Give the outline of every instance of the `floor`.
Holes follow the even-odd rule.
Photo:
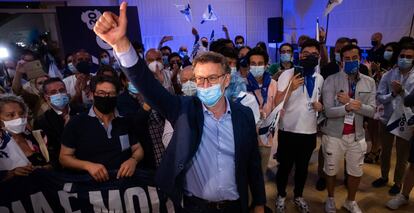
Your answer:
[[[385,207],[385,203],[392,198],[388,193],[389,186],[391,187],[390,182],[388,187],[374,188],[371,186],[371,182],[378,178],[380,173],[380,169],[379,164],[364,164],[364,175],[362,178],[359,190],[356,199],[362,211],[368,213],[385,213],[390,212],[397,213],[414,213],[414,189],[411,193],[409,205],[405,206],[398,210],[392,211]],[[304,195],[305,200],[310,204],[311,212],[324,213],[324,202],[327,196],[327,191],[320,192],[315,189],[315,184],[318,178],[317,175],[317,161],[318,149],[316,149],[313,154],[309,167],[309,174],[305,188]],[[338,213],[347,211],[341,207],[346,198],[347,192],[343,184],[343,174],[338,174],[337,185],[335,193],[337,209]],[[274,211],[275,200],[277,192],[275,182],[267,180],[266,183],[267,205],[269,207]],[[286,212],[289,213],[298,212],[292,201],[293,187],[293,178],[291,178],[287,190],[288,194],[287,199],[287,207]],[[275,162],[270,162],[268,166],[276,170]],[[395,153],[393,153],[392,165],[395,165]],[[391,167],[390,177],[392,177],[394,167]]]

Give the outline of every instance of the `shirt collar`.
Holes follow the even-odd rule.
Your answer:
[[[224,96],[224,97],[226,101],[226,114],[231,114],[231,109],[229,99],[228,101],[227,97]],[[214,114],[209,110],[208,110],[206,106],[203,104],[202,103],[203,109],[204,112],[210,114]]]
[[[94,107],[92,106],[89,111],[88,114],[88,116],[93,117],[97,117],[95,111],[93,109]],[[119,113],[119,112],[115,107],[114,113],[115,117],[122,117]]]

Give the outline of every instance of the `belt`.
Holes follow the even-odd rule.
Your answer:
[[[227,200],[214,202],[206,200],[193,196],[184,196],[184,199],[188,199],[186,200],[200,206],[205,206],[209,209],[218,210],[222,210],[230,206],[235,205],[240,205],[240,200]]]

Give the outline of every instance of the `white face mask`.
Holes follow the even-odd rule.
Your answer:
[[[17,134],[24,132],[25,129],[27,124],[27,118],[18,118],[13,120],[7,121],[3,121],[6,130],[12,133]]]
[[[156,66],[158,65],[159,70],[163,70],[164,69],[164,65],[158,61],[154,61],[149,64],[148,65],[149,69],[154,73],[156,72]]]
[[[181,89],[184,94],[184,96],[194,96],[196,94],[197,90],[197,84],[195,82],[191,81],[187,81],[186,83],[182,84],[182,89]]]

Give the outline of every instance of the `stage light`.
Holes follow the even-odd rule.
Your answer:
[[[4,59],[9,57],[9,53],[8,49],[4,47],[0,47],[0,59]]]

